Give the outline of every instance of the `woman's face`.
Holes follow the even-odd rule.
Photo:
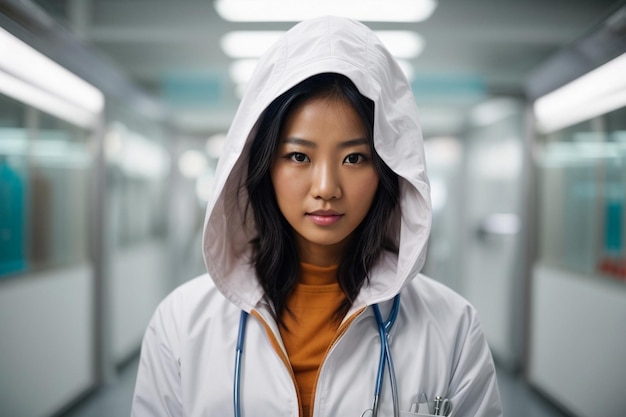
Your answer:
[[[313,98],[295,108],[285,122],[271,170],[271,178],[280,210],[295,232],[300,261],[324,266],[338,263],[352,233],[365,217],[373,201],[379,181],[368,142],[366,130],[358,115],[349,104],[342,100],[333,98]]]

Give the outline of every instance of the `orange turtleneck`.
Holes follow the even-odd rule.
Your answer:
[[[304,263],[300,263],[300,280],[291,296],[287,301],[287,307],[292,313],[285,311],[282,316],[287,329],[281,327],[281,334],[295,377],[302,405],[303,417],[309,417],[314,395],[313,391],[319,368],[330,345],[335,336],[340,324],[334,318],[335,311],[344,300],[345,296],[336,279],[337,266],[321,267]]]

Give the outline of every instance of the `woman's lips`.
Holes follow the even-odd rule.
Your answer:
[[[337,222],[342,218],[342,214],[331,211],[316,211],[308,213],[307,214],[314,224],[322,226],[328,226],[333,224]]]

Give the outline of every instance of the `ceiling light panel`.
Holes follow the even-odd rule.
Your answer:
[[[225,20],[238,22],[265,21],[299,21],[324,15],[333,15],[349,17],[361,21],[400,22],[416,22],[425,20],[431,16],[437,5],[436,0],[299,0],[215,0],[214,6],[218,14]]]
[[[34,49],[5,30],[0,28],[0,69],[9,75],[22,80],[27,84],[44,90],[72,105],[77,106],[92,114],[99,114],[104,108],[104,97],[101,91]]]
[[[221,39],[220,44],[222,49],[226,55],[232,58],[254,58],[259,57],[266,52],[269,47],[277,41],[284,32],[280,31],[234,31],[226,33]]]
[[[85,128],[90,128],[96,125],[98,121],[98,115],[83,108],[65,100],[43,89],[22,80],[0,70],[0,93],[4,94],[15,99],[68,122],[75,125]]]
[[[232,58],[256,58],[261,56],[271,45],[277,41],[284,32],[278,31],[233,31],[225,34],[220,40],[220,44],[225,54]],[[409,59],[417,57],[422,51],[424,47],[424,40],[420,35],[412,31],[375,31],[375,33],[383,43],[396,58]]]
[[[626,106],[626,53],[625,53],[575,80],[537,99],[534,104],[534,113],[537,120],[539,131],[543,133],[549,133],[601,115],[620,108]]]
[[[416,57],[421,54],[425,43],[423,38],[418,33],[411,31],[375,31],[375,33],[382,42],[396,58],[411,59]]]

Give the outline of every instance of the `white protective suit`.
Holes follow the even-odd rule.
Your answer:
[[[403,72],[371,30],[357,22],[342,18],[326,17],[303,22],[290,29],[261,59],[232,124],[216,174],[214,193],[206,213],[203,247],[208,273],[182,285],[162,302],[152,319],[144,337],[132,409],[133,417],[187,416],[192,417],[221,417],[233,415],[233,384],[236,346],[241,309],[252,313],[248,320],[243,357],[241,391],[243,417],[299,417],[298,391],[276,323],[250,263],[250,239],[256,234],[251,219],[243,226],[246,192],[241,186],[247,169],[247,152],[258,117],[274,98],[306,78],[322,72],[342,73],[351,79],[360,91],[375,102],[374,143],[378,154],[400,177],[400,212],[393,238],[399,248],[399,255],[387,253],[371,273],[370,284],[365,284],[340,328],[340,332],[320,367],[313,404],[314,416],[358,417],[372,405],[381,344],[371,305],[379,303],[384,318],[388,316],[394,295],[401,293],[400,312],[389,339],[395,367],[401,411],[407,411],[423,392],[431,402],[438,395],[449,398],[453,405],[452,416],[475,417],[496,417],[502,414],[493,361],[475,309],[452,290],[420,274],[424,261],[431,220],[429,189],[425,166],[423,145],[414,96]],[[389,378],[386,370],[379,416],[393,416]]]

